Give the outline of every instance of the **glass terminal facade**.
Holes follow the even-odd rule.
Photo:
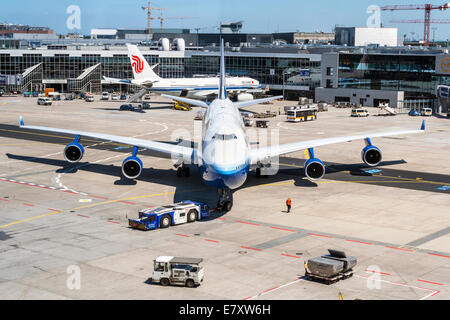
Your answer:
[[[95,50],[42,50],[31,52],[27,50],[0,50],[0,74],[13,75],[23,74],[24,70],[42,62],[43,77],[46,87],[52,87],[52,79],[57,89],[63,91],[68,89],[66,84],[61,84],[60,80],[75,79],[86,69],[100,63],[101,67],[101,76],[124,79],[131,79],[133,75],[129,59],[125,50]],[[320,86],[320,55],[297,54],[283,55],[260,53],[251,54],[227,53],[226,59],[227,73],[232,76],[247,76],[257,79],[264,87],[269,86],[270,90],[283,90],[282,86],[287,85],[287,90],[304,90],[313,93],[315,87]],[[162,78],[174,78],[217,75],[219,71],[219,59],[218,52],[208,53],[198,51],[174,52],[165,52],[157,51],[153,54],[143,51],[144,55],[151,66],[158,64],[156,71]],[[295,76],[295,72],[288,75],[283,72],[288,69],[293,70],[298,69],[297,75],[302,70],[309,71],[301,77]]]
[[[338,88],[366,89],[404,91],[406,96],[430,96],[434,95],[438,85],[450,85],[450,76],[438,75],[435,72],[436,57],[433,55],[365,54],[346,54],[340,53],[338,65]]]

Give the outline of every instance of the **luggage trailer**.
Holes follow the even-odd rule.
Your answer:
[[[355,267],[357,263],[357,258],[352,256],[348,257],[346,255],[343,251],[328,249],[329,254],[307,260],[309,261],[304,263],[305,271],[305,276],[310,280],[321,282],[329,285],[353,276],[353,267]]]

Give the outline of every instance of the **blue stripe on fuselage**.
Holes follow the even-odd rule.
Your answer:
[[[187,89],[190,91],[196,91],[213,90],[217,90],[220,88],[216,87],[193,87],[195,88],[189,87],[175,87],[177,88],[169,87],[163,87],[157,88],[159,87],[155,87],[150,89],[150,91],[182,91]],[[227,87],[227,90],[248,89],[258,89],[262,88],[261,84],[260,86],[245,86]]]

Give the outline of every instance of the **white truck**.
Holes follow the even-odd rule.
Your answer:
[[[192,288],[201,284],[204,277],[204,268],[200,265],[203,260],[202,258],[191,258],[167,256],[159,256],[154,261],[154,268],[152,278],[152,283],[158,283],[163,286],[174,285],[183,285]]]

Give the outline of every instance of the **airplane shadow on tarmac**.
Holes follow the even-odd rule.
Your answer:
[[[186,199],[204,202],[208,204],[211,208],[215,208],[218,200],[218,195],[215,189],[204,184],[201,179],[198,167],[194,166],[190,166],[191,175],[189,178],[176,176],[176,172],[175,168],[167,169],[144,168],[140,177],[132,180],[124,178],[120,166],[96,163],[82,162],[71,164],[64,160],[34,157],[18,155],[7,153],[7,157],[11,159],[58,167],[55,171],[56,173],[75,174],[79,171],[83,171],[118,177],[113,185],[122,186],[131,186],[136,185],[138,181],[148,182],[175,187],[174,202],[178,202]],[[290,180],[294,180],[294,186],[306,188],[317,187],[316,183],[309,180],[305,177],[302,167],[288,168],[283,168],[283,162],[290,163],[296,162],[300,165],[303,161],[302,159],[281,157],[280,168],[277,174],[258,178],[251,171],[245,184],[234,192],[247,188],[254,187],[261,185],[274,184]],[[371,176],[371,174],[363,171],[361,164],[342,164],[328,163],[326,169],[326,173],[330,175],[345,171],[349,171],[351,175],[358,175]],[[378,167],[402,163],[406,161],[398,161],[382,162]],[[210,219],[206,219],[205,221],[217,218],[225,213],[217,213]]]

